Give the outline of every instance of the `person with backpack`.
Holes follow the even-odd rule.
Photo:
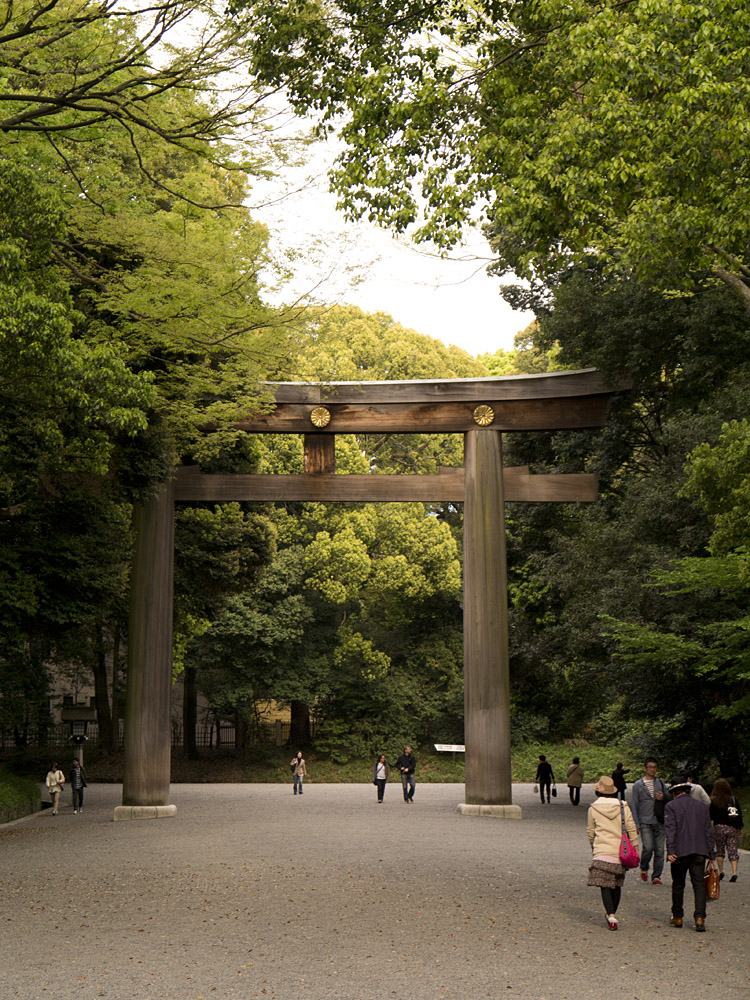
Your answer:
[[[650,757],[644,762],[644,775],[633,783],[631,791],[631,808],[642,846],[640,872],[641,881],[647,882],[649,866],[653,855],[652,885],[661,886],[665,859],[664,809],[671,796],[664,782],[657,777],[658,763],[655,758]]]
[[[709,808],[710,818],[713,825],[716,843],[717,861],[720,879],[724,879],[724,864],[725,852],[728,856],[732,870],[732,875],[729,881],[733,883],[737,881],[739,855],[738,851],[740,840],[744,832],[742,811],[739,802],[733,794],[730,783],[726,779],[720,778],[713,785]]]

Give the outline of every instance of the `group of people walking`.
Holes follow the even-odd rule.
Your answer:
[[[79,760],[74,758],[70,774],[70,783],[72,791],[72,801],[74,815],[83,811],[84,790],[87,786],[86,773]],[[58,815],[59,811],[60,799],[65,787],[66,781],[64,773],[60,769],[58,763],[54,762],[46,775],[45,784],[48,790],[52,804],[52,815]]]
[[[728,856],[732,870],[731,882],[737,881],[739,842],[743,832],[742,810],[726,779],[717,779],[710,796],[686,774],[675,774],[668,785],[658,777],[658,762],[650,757],[644,764],[644,774],[632,786],[630,806],[612,777],[603,775],[593,787],[598,797],[589,809],[587,831],[593,855],[586,884],[600,888],[608,926],[612,931],[618,928],[617,912],[626,874],[621,847],[624,833],[640,853],[639,878],[647,884],[651,867],[651,885],[661,886],[665,859],[669,861],[672,886],[671,926],[683,927],[685,884],[689,875],[694,895],[694,920],[696,932],[705,932],[707,898],[704,878],[707,866],[718,865],[720,879],[724,878],[724,858]]]
[[[410,746],[406,745],[402,754],[397,758],[395,766],[399,773],[402,785],[403,799],[406,804],[412,804],[414,800],[416,759]],[[391,770],[384,754],[380,754],[373,767],[372,780],[377,789],[377,799],[379,805],[383,803],[386,784],[390,779]]]
[[[396,760],[395,768],[399,773],[402,785],[404,803],[409,804],[413,803],[415,791],[415,779],[416,759],[410,746],[406,745],[402,753]],[[391,769],[385,754],[379,754],[373,766],[372,780],[377,790],[377,804],[382,804],[384,800],[385,789],[391,775]],[[303,794],[304,781],[307,777],[306,765],[302,752],[298,751],[297,755],[290,761],[290,765],[293,777],[293,788],[294,794]]]

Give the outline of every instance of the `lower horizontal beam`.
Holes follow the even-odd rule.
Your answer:
[[[346,475],[340,474],[274,475],[206,475],[191,473],[178,473],[175,482],[175,500],[184,502],[211,501],[308,501],[329,502],[464,501],[464,469],[443,470],[439,475]],[[588,474],[530,475],[508,468],[504,473],[505,500],[533,502],[592,502],[597,497],[597,477]]]

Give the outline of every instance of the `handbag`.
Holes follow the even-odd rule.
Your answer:
[[[534,783],[533,787],[533,791],[536,795],[539,791],[539,788],[537,783]]]
[[[704,882],[706,890],[707,899],[715,900],[719,898],[720,892],[720,881],[718,869],[713,862],[708,860],[706,870],[704,876]]]
[[[621,815],[621,827],[622,833],[619,853],[620,861],[624,868],[629,869],[639,866],[640,860],[638,852],[630,840],[625,828],[624,805],[621,799],[620,803]]]
[[[551,793],[552,797],[557,797],[557,792],[556,783],[552,788]]]

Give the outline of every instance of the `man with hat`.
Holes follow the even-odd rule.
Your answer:
[[[670,924],[675,927],[683,926],[683,901],[686,877],[689,872],[694,894],[694,918],[696,931],[705,933],[706,895],[704,879],[706,857],[714,862],[716,857],[715,842],[708,809],[702,802],[691,796],[691,785],[686,775],[679,774],[672,777],[669,790],[674,799],[666,804],[664,823],[666,839],[667,858],[671,865],[672,887],[672,913]]]

